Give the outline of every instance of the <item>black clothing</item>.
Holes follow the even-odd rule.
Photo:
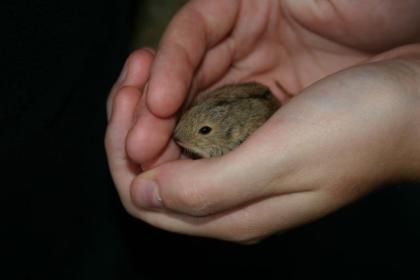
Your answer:
[[[248,276],[258,279],[315,279],[328,275],[341,279],[358,279],[384,275],[398,278],[416,267],[409,262],[419,262],[419,257],[408,257],[409,252],[418,254],[420,230],[419,186],[409,185],[384,190],[317,222],[271,238],[255,246],[243,246],[217,241],[172,234],[149,226],[129,216],[121,206],[107,167],[103,143],[106,124],[105,103],[109,89],[115,80],[128,53],[130,25],[130,1],[105,0],[77,1],[16,1],[4,0],[0,5],[2,37],[0,56],[2,68],[0,115],[0,147],[2,162],[8,166],[1,183],[7,223],[3,230],[9,235],[2,240],[13,247],[6,257],[14,264],[13,277],[0,277],[5,279],[160,279],[179,276],[183,279],[223,279],[227,276],[238,279]],[[13,266],[6,263],[4,273]],[[338,274],[333,273],[337,268],[342,271]]]

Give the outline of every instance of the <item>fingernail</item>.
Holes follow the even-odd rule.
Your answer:
[[[151,180],[143,180],[145,179],[139,181],[136,185],[133,186],[132,191],[132,198],[135,205],[141,208],[163,208],[162,200],[159,194],[158,190],[158,186],[156,182]]]

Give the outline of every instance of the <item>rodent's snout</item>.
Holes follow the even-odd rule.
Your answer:
[[[183,142],[182,139],[183,138],[185,137],[182,137],[182,133],[177,129],[176,128],[172,136],[173,141],[177,143],[177,144]]]

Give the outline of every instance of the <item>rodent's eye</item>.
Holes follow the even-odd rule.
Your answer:
[[[207,126],[204,126],[200,128],[199,133],[205,135],[211,132],[212,129],[211,128]]]

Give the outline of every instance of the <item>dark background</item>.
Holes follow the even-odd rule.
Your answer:
[[[130,50],[141,45],[155,46],[161,32],[175,9],[182,1],[150,1],[136,2],[111,0],[97,1],[13,1],[7,0],[0,3],[1,29],[0,59],[2,67],[0,114],[0,150],[3,167],[1,189],[3,217],[1,251],[5,260],[0,267],[4,279],[163,279],[169,277],[180,277],[184,279],[217,279],[251,277],[261,279],[324,279],[328,276],[337,279],[375,279],[379,277],[392,277],[396,279],[420,279],[418,270],[420,245],[420,185],[408,184],[388,187],[319,221],[271,238],[255,246],[244,246],[212,240],[182,236],[155,229],[129,216],[122,207],[109,174],[104,151],[103,140],[106,124],[105,103],[108,92]]]

